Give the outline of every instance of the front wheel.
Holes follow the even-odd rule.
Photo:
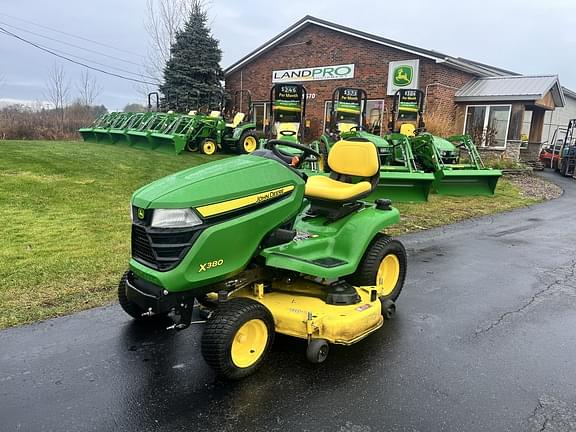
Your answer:
[[[243,133],[237,143],[236,148],[238,154],[249,154],[257,150],[258,146],[258,139],[254,132],[250,130]]]
[[[355,273],[348,279],[350,283],[356,286],[378,286],[380,289],[380,299],[395,302],[402,290],[406,276],[407,260],[406,252],[404,246],[398,241],[384,235],[379,235],[371,244],[366,251]]]
[[[218,375],[224,378],[236,380],[248,376],[257,370],[271,347],[274,337],[274,321],[272,315],[265,306],[253,300],[245,298],[235,298],[221,304],[214,312],[206,324],[202,338],[201,345],[202,354],[207,364],[213,368]]]
[[[217,145],[215,141],[211,139],[207,138],[202,141],[202,143],[200,147],[201,152],[206,155],[212,155],[216,153],[217,149]]]
[[[199,149],[199,147],[196,141],[195,140],[191,140],[186,143],[186,150],[189,152],[197,152]]]

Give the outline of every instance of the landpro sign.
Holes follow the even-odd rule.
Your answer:
[[[349,79],[354,78],[354,74],[355,64],[346,64],[348,65],[324,66],[307,68],[273,71],[272,76],[272,82],[275,83],[301,82],[310,81],[331,80],[340,79]]]
[[[394,61],[389,63],[388,88],[387,95],[394,95],[398,89],[418,89],[419,85],[419,60]]]

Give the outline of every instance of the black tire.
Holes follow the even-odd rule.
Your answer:
[[[382,315],[385,320],[389,320],[392,319],[395,314],[396,310],[396,308],[395,304],[392,300],[388,300],[380,299],[381,301],[382,311]]]
[[[248,154],[258,149],[258,138],[253,130],[246,130],[240,137],[236,145],[236,152],[239,154]],[[247,140],[251,142],[247,143]]]
[[[307,349],[306,354],[308,361],[312,363],[317,364],[324,362],[328,356],[329,350],[329,345],[327,341],[323,339],[312,339],[309,343]]]
[[[199,148],[198,143],[193,140],[186,142],[186,150],[190,152],[198,152]]]
[[[126,293],[127,288],[126,281],[128,277],[131,272],[127,270],[123,275],[119,283],[118,288],[117,294],[120,305],[125,312],[133,318],[139,321],[144,322],[148,322],[162,318],[166,317],[168,313],[157,314],[150,316],[141,316],[145,311],[137,305],[129,300]]]
[[[234,298],[222,304],[215,310],[206,324],[201,343],[201,352],[207,364],[212,367],[219,376],[226,379],[235,380],[243,378],[253,373],[260,367],[274,340],[274,320],[268,309],[257,301],[246,298]],[[259,321],[264,324],[267,331],[266,340],[261,354],[257,354],[252,363],[245,365],[239,365],[234,362],[232,352],[232,347],[238,332],[246,323],[255,321]],[[250,355],[255,351],[251,348]]]
[[[405,248],[400,242],[385,235],[379,235],[373,241],[367,249],[355,273],[346,279],[355,286],[370,286],[377,285],[377,277],[380,265],[384,258],[389,255],[395,255],[398,261],[399,267],[399,272],[396,283],[390,293],[381,297],[381,300],[392,300],[394,303],[400,294],[403,287],[406,275],[407,263],[407,258]]]

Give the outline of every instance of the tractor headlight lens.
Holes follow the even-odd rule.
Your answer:
[[[196,226],[202,224],[201,219],[195,214],[193,210],[189,208],[183,209],[155,209],[152,218],[151,227],[156,228],[184,228]]]

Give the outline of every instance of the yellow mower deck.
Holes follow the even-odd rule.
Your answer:
[[[328,304],[323,300],[322,285],[312,281],[300,280],[290,284],[275,281],[272,292],[264,293],[264,286],[258,283],[252,288],[245,288],[232,294],[231,298],[239,297],[250,298],[264,305],[271,313],[274,319],[275,332],[303,339],[324,339],[333,344],[350,345],[359,341],[380,328],[383,324],[383,318],[381,312],[380,291],[379,287],[356,287],[361,299],[359,303],[351,305],[334,305]]]

